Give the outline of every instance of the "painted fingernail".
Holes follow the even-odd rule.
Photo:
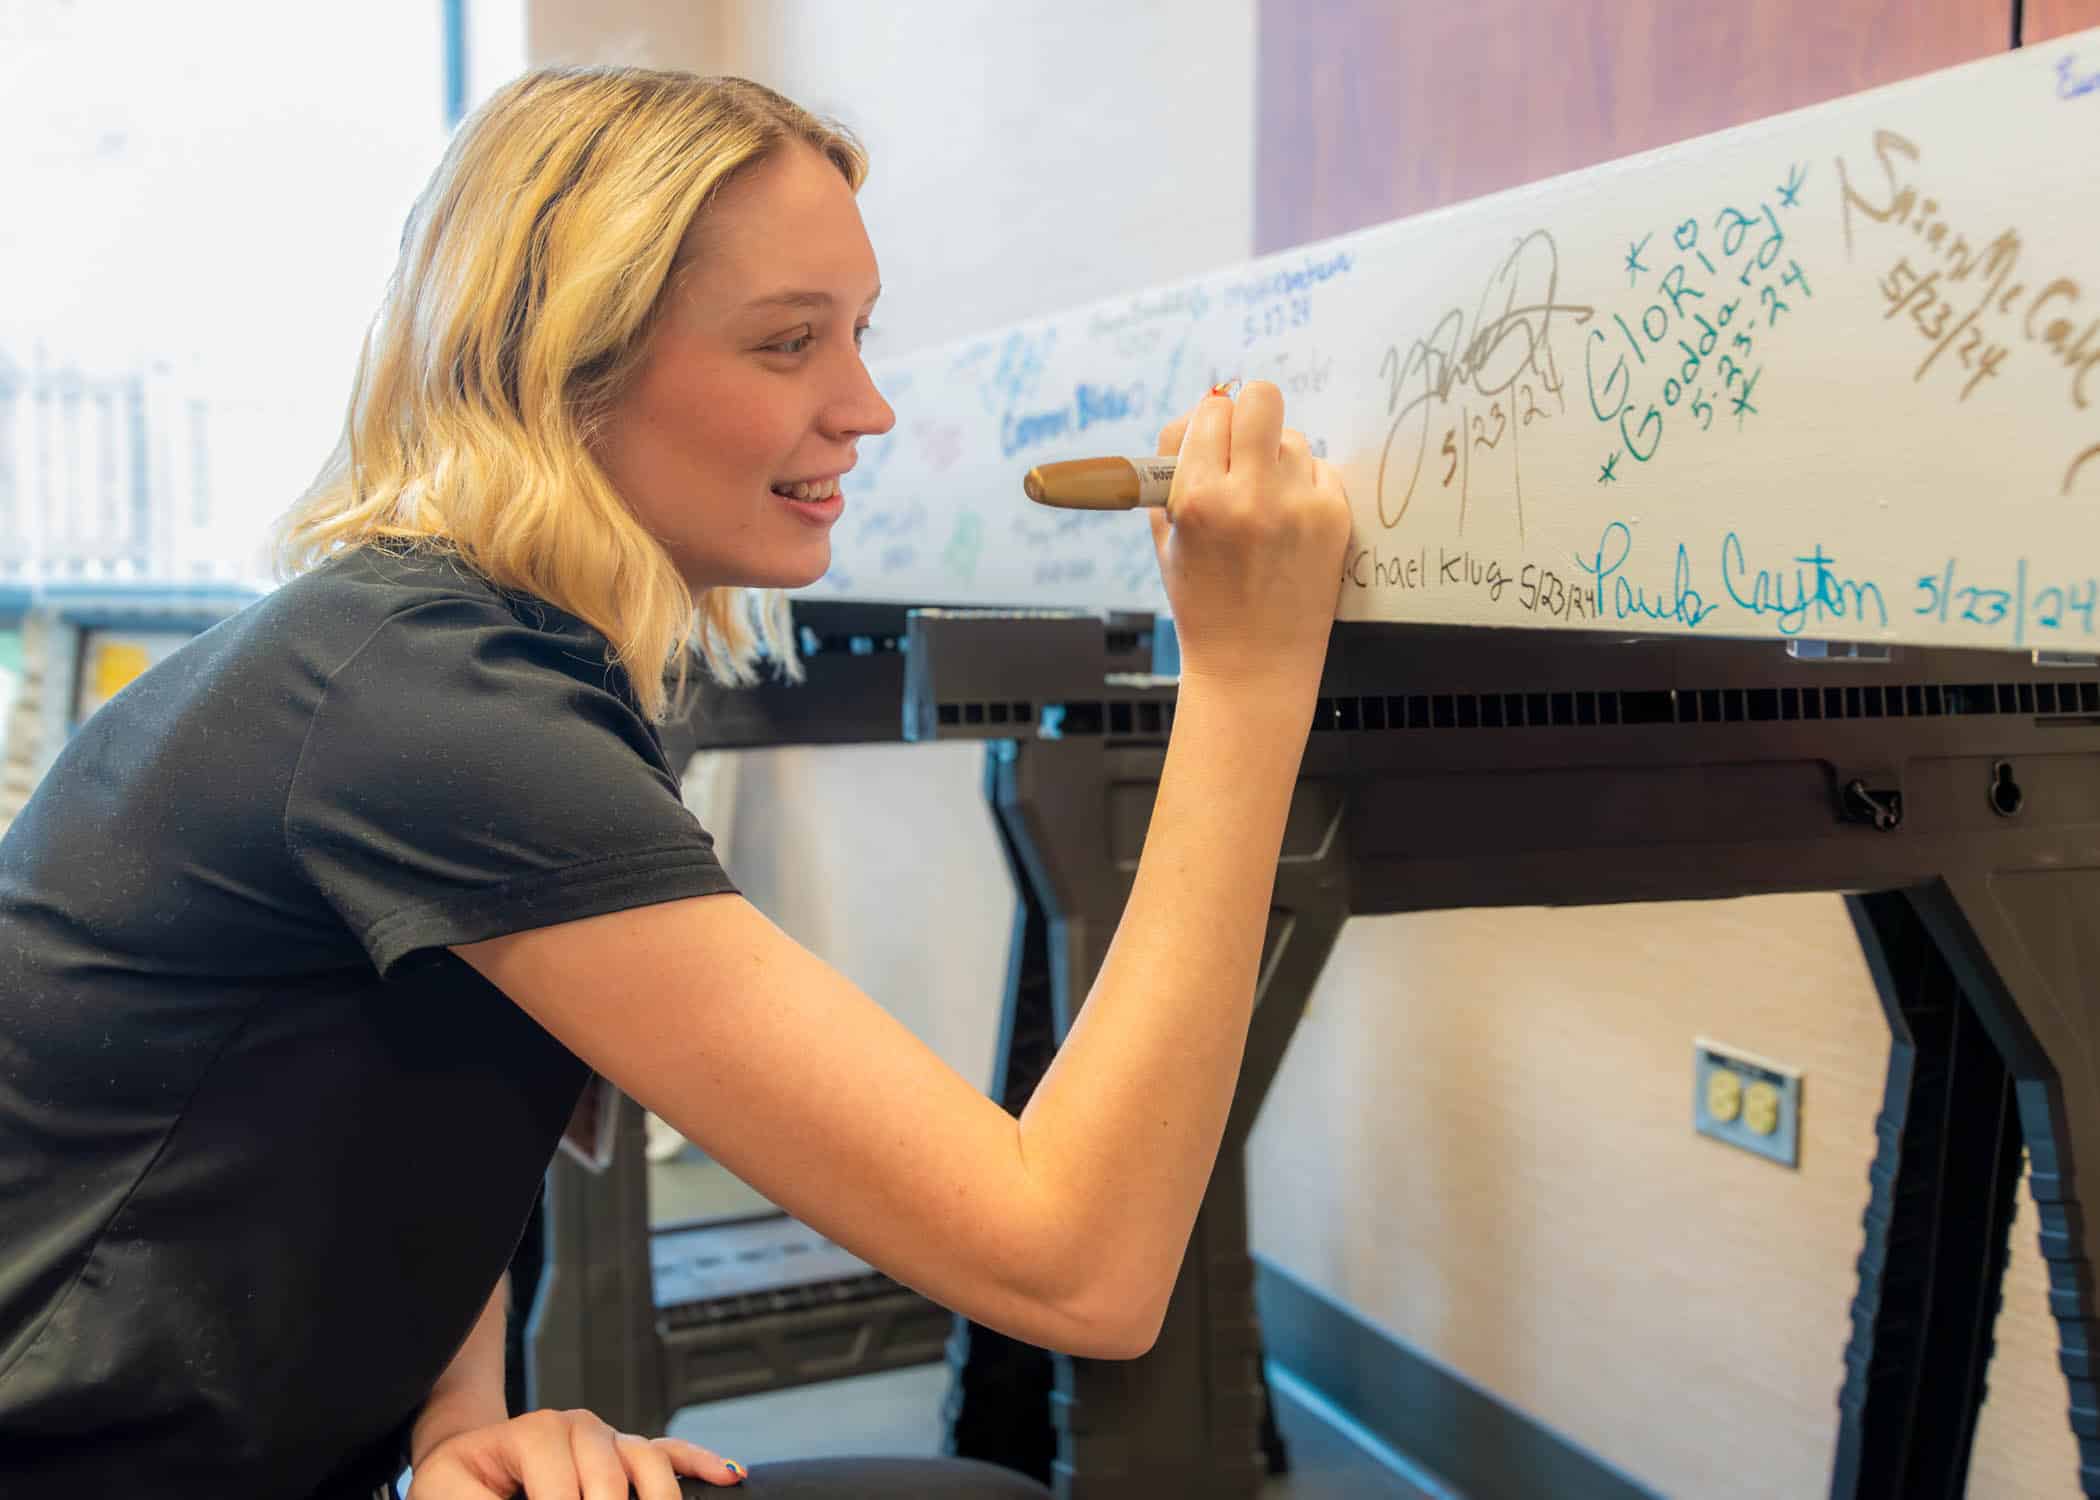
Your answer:
[[[723,1462],[726,1468],[741,1481],[746,1476],[746,1472],[740,1464],[732,1460],[724,1459]]]

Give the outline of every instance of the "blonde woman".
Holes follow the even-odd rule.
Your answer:
[[[1272,873],[1338,593],[1348,502],[1264,383],[1203,400],[1160,437],[1183,462],[1173,507],[1152,524],[1185,655],[1177,719],[1134,893],[1084,1017],[1018,1121],[965,1082],[847,980],[783,935],[737,893],[679,792],[657,735],[692,653],[725,682],[794,666],[779,590],[823,575],[840,500],[820,497],[895,420],[859,353],[879,271],[855,204],[866,160],[852,138],[753,82],[633,70],[543,70],[510,84],[461,128],[407,224],[399,264],[357,375],[344,443],[282,531],[289,582],[148,672],[83,726],[0,844],[0,1486],[10,1500],[92,1495],[365,1499],[412,1460],[412,1500],[672,1500],[681,1484],[746,1482],[739,1466],[690,1444],[615,1432],[588,1413],[504,1409],[502,1272],[588,1071],[602,1073],[788,1211],[930,1298],[1020,1339],[1094,1358],[1135,1357],[1153,1341],[1218,1147],[1245,1036]],[[759,1494],[1039,1496],[1034,1483],[977,1464],[891,1461],[766,1465],[747,1480]]]

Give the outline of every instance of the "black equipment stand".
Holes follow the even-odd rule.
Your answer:
[[[2100,664],[1956,648],[1807,651],[1764,642],[1340,623],[1336,626],[1280,859],[1246,1062],[1217,1166],[1156,1348],[1129,1363],[1049,1356],[965,1323],[951,1337],[950,1448],[1041,1475],[1070,1500],[1253,1497],[1281,1450],[1267,1424],[1246,1226],[1244,1142],[1320,969],[1348,915],[1465,907],[1704,899],[1790,890],[1844,892],[1893,1033],[1840,1405],[1832,1500],[1938,1500],[1963,1494],[2025,1143],[2086,1495],[2100,1497],[2100,1395],[2092,1356],[2096,1298],[2075,1166],[2100,1161],[2100,928]],[[1096,976],[1135,872],[1174,713],[1171,624],[1142,616],[798,604],[810,683],[707,698],[694,716],[710,746],[850,742],[903,738],[989,740],[985,782],[1019,893],[994,1094],[1018,1111]],[[666,1328],[651,1303],[646,1204],[563,1163],[552,1178],[552,1272],[535,1359],[580,1404],[666,1418],[682,1393],[661,1371]],[[620,1157],[640,1182],[638,1113]]]

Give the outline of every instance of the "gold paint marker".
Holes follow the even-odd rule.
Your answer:
[[[1165,506],[1176,469],[1175,457],[1140,458],[1098,457],[1037,465],[1029,470],[1023,480],[1024,493],[1031,501],[1058,509],[1116,510]]]
[[[1022,483],[1027,498],[1045,506],[1069,509],[1112,510],[1166,506],[1176,468],[1175,457],[1102,457],[1038,465],[1029,470]],[[1211,386],[1209,394],[1231,399],[1243,382],[1236,378]]]

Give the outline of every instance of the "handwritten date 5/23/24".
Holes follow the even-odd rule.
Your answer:
[[[2096,605],[2100,605],[2100,578],[2038,579],[2036,571],[2025,558],[2016,562],[2012,578],[1996,577],[1972,578],[1957,559],[1950,559],[1941,571],[1915,579],[1912,614],[1948,624],[1978,625],[2008,631],[2014,647],[2050,637],[2074,636],[2091,639],[2096,633]]]

